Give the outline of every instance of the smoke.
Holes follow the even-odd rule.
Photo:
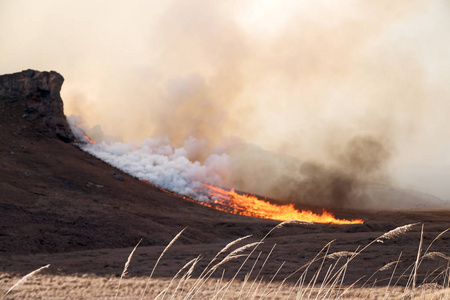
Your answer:
[[[258,194],[263,195],[286,202],[312,205],[342,207],[370,207],[370,200],[367,196],[366,187],[374,183],[388,183],[389,179],[387,168],[391,153],[387,142],[382,143],[373,137],[367,136],[356,136],[349,141],[342,151],[334,153],[334,161],[326,165],[322,163],[313,161],[301,161],[292,157],[276,155],[254,147],[243,147],[237,148],[230,154],[232,170],[230,179],[231,185],[241,189],[249,189]]]
[[[447,120],[450,71],[450,46],[447,35],[450,28],[449,7],[447,1],[313,1],[200,1],[76,1],[45,0],[35,4],[24,1],[3,1],[0,10],[0,42],[3,48],[0,69],[10,72],[29,68],[57,70],[66,78],[62,93],[66,114],[82,116],[86,131],[98,142],[96,151],[111,162],[120,158],[133,160],[146,155],[162,155],[152,165],[172,165],[173,181],[186,183],[185,188],[196,190],[196,183],[211,178],[208,183],[232,187],[286,201],[342,206],[361,205],[365,198],[364,185],[375,182],[386,183],[401,164],[436,165],[449,164],[450,140],[442,138],[450,129]],[[181,191],[181,184],[176,185],[175,191]],[[163,155],[160,149],[170,149]]]
[[[205,201],[209,199],[201,192],[204,183],[219,186],[223,186],[223,180],[228,177],[228,156],[224,154],[210,154],[203,163],[190,159],[197,156],[199,151],[204,147],[205,143],[193,137],[188,138],[180,148],[175,148],[172,142],[168,136],[161,136],[145,139],[139,143],[127,143],[102,140],[103,141],[90,143],[85,136],[82,120],[74,115],[68,118],[72,130],[80,142],[80,147],[85,151],[137,178],[141,179],[173,192]]]

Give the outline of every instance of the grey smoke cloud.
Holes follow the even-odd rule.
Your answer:
[[[82,145],[81,148],[108,163],[138,178],[146,181],[168,190],[203,201],[208,201],[208,198],[200,192],[203,188],[203,184],[209,184],[217,186],[223,185],[223,180],[226,176],[228,157],[226,154],[211,154],[202,164],[197,161],[191,161],[187,158],[194,153],[188,151],[189,146],[182,148],[174,148],[170,140],[167,136],[144,139],[141,143],[107,143],[103,142],[96,144],[90,144]],[[191,146],[198,141],[190,139],[185,142]]]
[[[361,180],[360,170],[344,158],[352,141],[361,137],[373,138],[388,154],[376,169],[363,175],[365,181],[395,173],[404,164],[450,166],[450,138],[450,126],[447,121],[450,110],[448,102],[450,73],[449,6],[446,1],[282,1],[94,1],[45,1],[37,2],[21,1],[2,1],[0,9],[0,42],[2,49],[0,68],[3,74],[29,68],[57,70],[66,78],[62,93],[66,115],[81,115],[88,129],[98,125],[107,136],[114,136],[116,141],[141,143],[147,137],[168,136],[172,149],[186,149],[185,141],[192,137],[201,142],[196,151],[185,151],[189,161],[203,164],[212,153],[220,154],[231,152],[228,167],[232,172],[221,180],[223,184],[254,192],[264,190],[271,195],[285,195],[290,200],[300,181],[304,185],[304,172],[277,158],[263,164],[254,158],[259,155],[257,150],[246,154],[239,150],[241,143],[252,143],[270,151],[293,157],[326,170]],[[407,183],[419,188],[421,179]],[[403,184],[402,178],[393,179]]]

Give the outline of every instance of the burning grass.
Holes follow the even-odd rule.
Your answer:
[[[200,192],[207,194],[211,202],[202,201],[198,201],[189,197],[179,195],[168,190],[161,188],[141,179],[141,181],[164,192],[183,199],[189,201],[205,206],[229,213],[259,218],[276,220],[281,221],[293,221],[330,224],[342,225],[353,224],[363,224],[364,220],[356,219],[349,220],[336,218],[333,214],[323,210],[322,214],[316,214],[309,210],[297,210],[292,203],[284,205],[273,204],[268,201],[259,198],[253,195],[241,194],[237,193],[234,189],[228,190],[205,184],[203,185],[205,189]]]
[[[267,275],[263,275],[263,270],[270,259],[275,245],[265,255],[260,249],[271,234],[289,224],[305,225],[305,222],[285,221],[272,228],[264,237],[254,242],[249,235],[227,243],[205,266],[200,264],[202,257],[198,256],[187,261],[172,278],[153,278],[153,274],[169,249],[183,233],[184,229],[170,241],[161,253],[148,277],[140,277],[124,278],[128,267],[133,264],[133,254],[138,244],[128,257],[121,277],[69,276],[59,276],[37,273],[40,269],[32,272],[22,278],[12,278],[5,274],[0,277],[0,290],[5,299],[34,299],[38,298],[59,299],[217,299],[450,299],[450,262],[446,253],[432,251],[433,245],[450,230],[450,228],[440,233],[425,247],[424,243],[423,224],[415,258],[408,261],[399,254],[398,259],[381,266],[369,276],[361,274],[359,279],[347,283],[346,273],[356,259],[364,255],[367,249],[383,240],[395,239],[404,234],[413,227],[420,226],[416,223],[400,226],[377,237],[363,247],[358,247],[352,251],[331,252],[331,241],[315,254],[311,254],[311,259],[284,278],[278,275],[285,263],[281,263],[277,269]],[[433,270],[424,270],[421,266],[424,261],[430,259],[441,260],[440,266]],[[229,263],[236,263],[238,268],[226,268]],[[232,271],[231,276],[224,276],[226,272]]]
[[[206,203],[202,205],[207,205],[219,210],[232,213],[261,218],[271,219],[280,221],[295,220],[318,223],[335,224],[343,225],[346,224],[363,224],[364,220],[358,219],[348,220],[335,218],[334,215],[324,210],[321,214],[316,214],[308,210],[297,210],[293,204],[281,205],[277,205],[258,198],[256,196],[239,194],[232,189],[230,191],[209,185],[204,185],[209,196],[215,200],[213,204]]]

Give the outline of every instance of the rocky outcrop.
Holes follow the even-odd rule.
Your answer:
[[[60,96],[60,92],[64,79],[59,73],[53,71],[47,72],[41,72],[33,70],[27,70],[17,73],[4,75],[0,76],[0,101],[18,104],[23,107],[23,113],[19,117],[33,122],[33,125],[41,127],[39,130],[47,135],[54,135],[67,142],[73,141],[74,137],[64,114],[63,109],[63,103]]]

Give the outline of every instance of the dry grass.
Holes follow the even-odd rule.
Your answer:
[[[262,264],[258,264],[262,251],[256,251],[272,232],[284,227],[285,221],[271,229],[260,241],[241,244],[248,236],[228,243],[217,254],[193,279],[193,273],[198,263],[203,258],[199,256],[188,261],[184,265],[172,278],[151,278],[154,272],[164,255],[183,231],[174,237],[158,258],[149,277],[139,277],[125,278],[126,270],[130,264],[136,245],[125,264],[124,271],[120,277],[103,277],[91,275],[77,276],[60,276],[33,272],[26,276],[26,280],[5,274],[0,276],[0,293],[6,299],[218,299],[373,299],[450,299],[450,263],[446,254],[439,252],[431,252],[432,246],[447,230],[436,236],[424,251],[423,225],[414,260],[402,268],[402,253],[397,260],[384,265],[369,276],[363,276],[352,282],[346,282],[345,275],[353,260],[362,255],[372,245],[382,240],[393,239],[404,233],[416,224],[401,226],[382,235],[355,251],[344,251],[329,253],[332,242],[328,243],[317,253],[311,253],[311,260],[286,277],[280,279],[279,272],[284,267],[284,262],[279,265],[278,269],[269,276],[264,277],[261,272],[270,257],[275,245],[271,249]],[[428,270],[424,275],[420,270],[423,261],[432,259],[444,261],[436,270]],[[225,278],[226,266],[230,261],[238,262],[239,266],[231,275]],[[244,266],[251,261],[252,256],[253,262],[244,277],[240,276]]]
[[[4,299],[51,299],[55,300],[72,299],[114,299],[119,278],[115,277],[100,277],[92,275],[76,276],[68,276],[41,274],[37,275],[14,291]],[[140,299],[148,278],[144,277],[133,277],[122,280],[117,299]],[[341,299],[384,299],[386,294],[386,287],[351,288]],[[431,285],[416,290],[415,299],[450,299],[450,290]],[[153,299],[168,286],[172,278],[154,278],[150,284],[146,293],[146,299]],[[229,283],[226,281],[222,282],[221,286],[217,286],[217,279],[206,282],[203,286],[201,291],[197,294],[195,299],[212,299],[218,289]],[[252,293],[251,297],[255,299],[261,299],[264,290],[269,291],[276,291],[279,283],[261,284],[256,293]],[[275,298],[274,293],[270,293],[266,299],[288,299],[293,283],[285,283],[284,288],[279,291]],[[236,299],[244,282],[236,280],[223,299]],[[387,299],[402,299],[404,292],[404,287],[396,287],[389,290],[389,295]],[[3,274],[0,279],[1,287],[21,279],[17,277],[11,277],[7,274]],[[188,279],[184,285],[185,290],[191,288],[195,283],[196,279]],[[317,294],[318,288],[312,290],[311,298],[314,299]],[[179,280],[175,279],[172,284],[173,288],[178,285]],[[334,299],[335,291],[326,299]],[[171,294],[167,293],[165,299],[170,299]],[[0,287],[0,292],[5,293],[4,289]],[[297,299],[291,294],[290,299]],[[309,294],[309,289],[304,291]]]

